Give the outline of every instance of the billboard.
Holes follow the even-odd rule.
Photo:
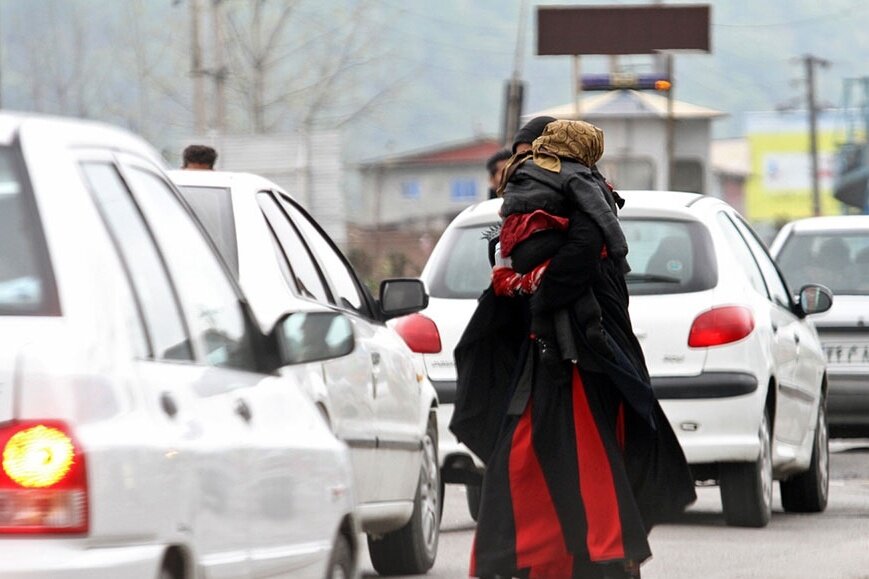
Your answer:
[[[751,221],[783,221],[812,216],[811,167],[808,118],[807,111],[747,113],[746,118],[746,133],[751,155],[751,174],[746,184],[745,214]],[[818,170],[821,211],[824,215],[842,214],[840,203],[832,196],[833,174],[837,143],[841,141],[839,115],[837,111],[824,111],[818,114]]]

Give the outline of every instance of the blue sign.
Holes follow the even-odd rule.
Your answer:
[[[419,181],[413,180],[415,181],[405,181],[401,183],[401,197],[408,199],[419,199],[421,195],[421,189]]]

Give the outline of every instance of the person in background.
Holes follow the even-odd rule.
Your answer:
[[[193,144],[186,147],[183,152],[183,160],[182,169],[193,170],[213,170],[218,156],[216,150],[210,146]]]
[[[512,155],[509,149],[504,148],[498,151],[488,158],[485,165],[489,175],[489,182],[488,199],[492,199],[497,197],[497,190],[500,184],[505,165]]]

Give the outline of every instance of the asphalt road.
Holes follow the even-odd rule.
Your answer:
[[[829,506],[824,513],[812,515],[785,514],[781,509],[777,484],[773,517],[769,526],[763,529],[739,529],[725,526],[721,515],[721,505],[717,487],[699,488],[699,500],[677,523],[658,526],[651,532],[650,541],[654,556],[642,568],[643,579],[738,579],[747,578],[770,579],[869,579],[869,440],[845,441],[835,440],[831,445],[831,485]],[[467,576],[468,560],[474,525],[467,512],[463,487],[448,485],[438,558],[435,566],[426,577],[434,579],[458,579]],[[367,556],[363,556],[363,577],[376,577]]]

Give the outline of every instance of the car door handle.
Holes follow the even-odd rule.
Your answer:
[[[773,322],[771,324],[772,331],[774,334],[778,332],[778,327],[777,323]]]
[[[178,411],[178,407],[176,402],[174,398],[170,393],[166,392],[162,392],[160,396],[160,403],[161,407],[165,414],[171,418],[173,418],[177,415]]]
[[[800,335],[795,333],[793,337],[796,344],[799,345],[800,343]]]
[[[246,422],[250,422],[252,418],[252,413],[248,404],[242,399],[236,399],[234,411],[239,416]]]
[[[381,359],[381,354],[378,352],[373,352],[371,353],[371,357],[372,365],[376,367],[380,365]]]

